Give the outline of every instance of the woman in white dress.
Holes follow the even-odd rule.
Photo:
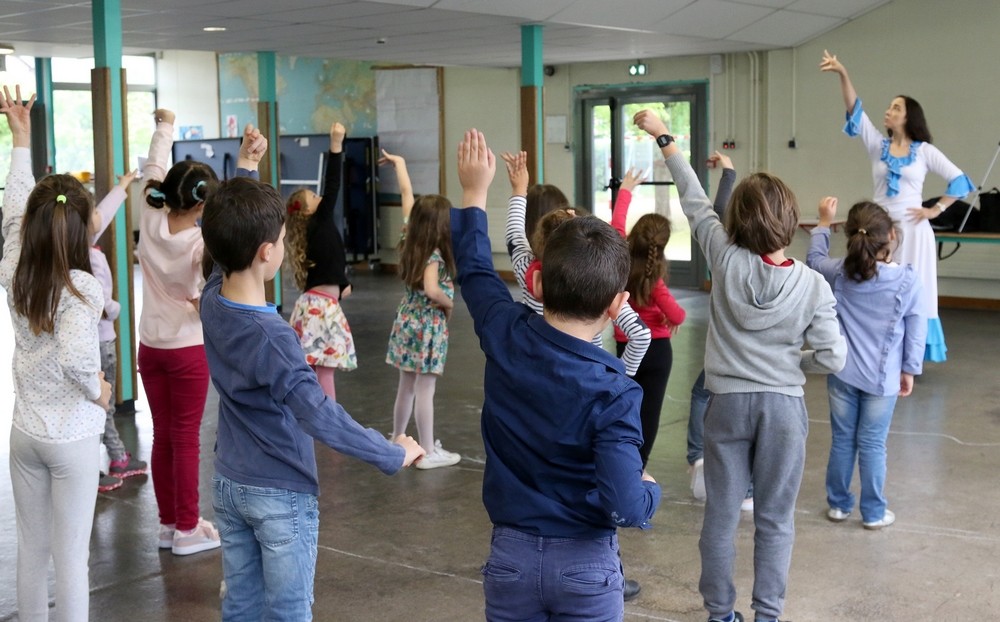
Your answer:
[[[838,74],[847,115],[844,131],[851,137],[859,135],[871,161],[874,186],[874,201],[886,209],[903,232],[893,259],[902,264],[912,264],[923,285],[923,300],[929,321],[924,360],[935,362],[945,362],[947,350],[938,311],[936,241],[928,220],[937,217],[955,201],[968,195],[974,188],[971,180],[938,149],[933,145],[922,108],[916,100],[904,95],[894,97],[884,115],[883,122],[888,134],[888,139],[875,127],[865,112],[844,66],[836,57],[825,50],[820,70]],[[921,208],[923,184],[928,171],[937,174],[949,183],[942,199],[934,207]]]

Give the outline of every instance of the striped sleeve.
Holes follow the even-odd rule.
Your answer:
[[[635,310],[626,302],[622,307],[614,323],[626,335],[627,341],[621,359],[625,367],[627,375],[631,377],[635,375],[651,342],[651,332]]]

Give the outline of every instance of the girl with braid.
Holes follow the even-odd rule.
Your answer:
[[[641,217],[626,237],[625,224],[632,191],[642,181],[643,171],[630,168],[624,177],[613,212],[611,224],[627,241],[632,263],[626,287],[631,304],[651,332],[651,341],[634,377],[643,390],[640,414],[644,445],[639,449],[644,470],[657,435],[664,396],[672,365],[672,349],[670,338],[684,321],[687,314],[670,293],[662,279],[666,274],[665,248],[669,240],[671,231],[669,219],[659,214],[648,214]],[[628,338],[616,326],[615,335],[619,357],[624,352]]]

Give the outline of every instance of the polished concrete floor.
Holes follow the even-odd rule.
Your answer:
[[[856,516],[841,525],[825,520],[824,474],[830,435],[823,378],[810,378],[806,390],[811,422],[806,468],[796,512],[797,535],[784,617],[793,620],[965,621],[993,619],[1000,608],[1000,498],[995,481],[1000,468],[1000,393],[996,360],[1000,345],[1000,313],[945,310],[943,320],[950,350],[948,364],[929,366],[910,398],[900,400],[890,434],[887,494],[898,523],[880,532],[865,531]],[[448,366],[435,398],[437,433],[447,448],[464,456],[459,466],[429,471],[407,470],[393,477],[327,449],[317,451],[322,484],[320,540],[315,588],[315,619],[327,621],[458,621],[484,619],[480,567],[488,551],[490,525],[480,500],[484,454],[479,431],[483,361],[466,309],[459,304],[453,319]],[[648,468],[665,489],[652,531],[621,531],[624,564],[630,577],[643,583],[640,597],[626,605],[626,620],[703,621],[705,617],[697,587],[699,572],[698,540],[703,507],[691,498],[684,450],[690,387],[701,366],[706,325],[706,295],[679,291],[689,319],[673,342],[675,359],[659,437]],[[157,516],[151,481],[146,476],[128,480],[122,489],[99,495],[92,539],[91,566],[91,620],[200,621],[219,619],[220,552],[180,558],[156,549]],[[386,341],[402,288],[396,277],[363,272],[355,277],[357,293],[343,304],[357,342],[360,369],[337,377],[338,397],[357,420],[388,433],[397,376],[383,361]],[[3,432],[0,453],[0,620],[16,620],[14,519],[8,469],[8,437]],[[750,614],[753,524],[745,515],[736,541],[738,608]],[[202,513],[212,518],[209,489],[216,424],[216,397],[211,392],[202,431]],[[141,458],[148,459],[152,435],[149,411],[140,399],[138,414],[118,418],[119,429]],[[0,368],[0,425],[6,431],[12,400],[8,364]],[[8,318],[3,313],[0,335],[3,351],[13,351]]]

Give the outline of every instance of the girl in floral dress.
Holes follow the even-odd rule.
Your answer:
[[[399,370],[399,383],[394,408],[394,436],[405,431],[412,414],[416,422],[419,442],[427,455],[414,465],[419,469],[430,469],[454,465],[460,461],[460,454],[446,451],[435,438],[433,426],[433,400],[437,377],[443,373],[448,349],[448,322],[453,308],[455,263],[452,254],[450,230],[450,201],[439,195],[425,195],[415,202],[404,158],[384,152],[379,164],[392,164],[396,170],[402,202],[404,233],[399,246],[399,271],[406,287],[390,334],[386,362]]]
[[[324,195],[319,195],[307,189],[298,190],[290,196],[287,203],[288,217],[287,222],[288,256],[297,286],[303,291],[292,311],[290,322],[298,335],[308,364],[316,371],[318,380],[327,396],[336,400],[334,374],[336,369],[352,370],[357,368],[356,352],[351,331],[339,301],[351,294],[351,285],[346,275],[346,257],[343,240],[334,220],[334,209],[341,184],[343,147],[346,130],[342,124],[334,123],[330,130],[330,150],[327,156]]]

